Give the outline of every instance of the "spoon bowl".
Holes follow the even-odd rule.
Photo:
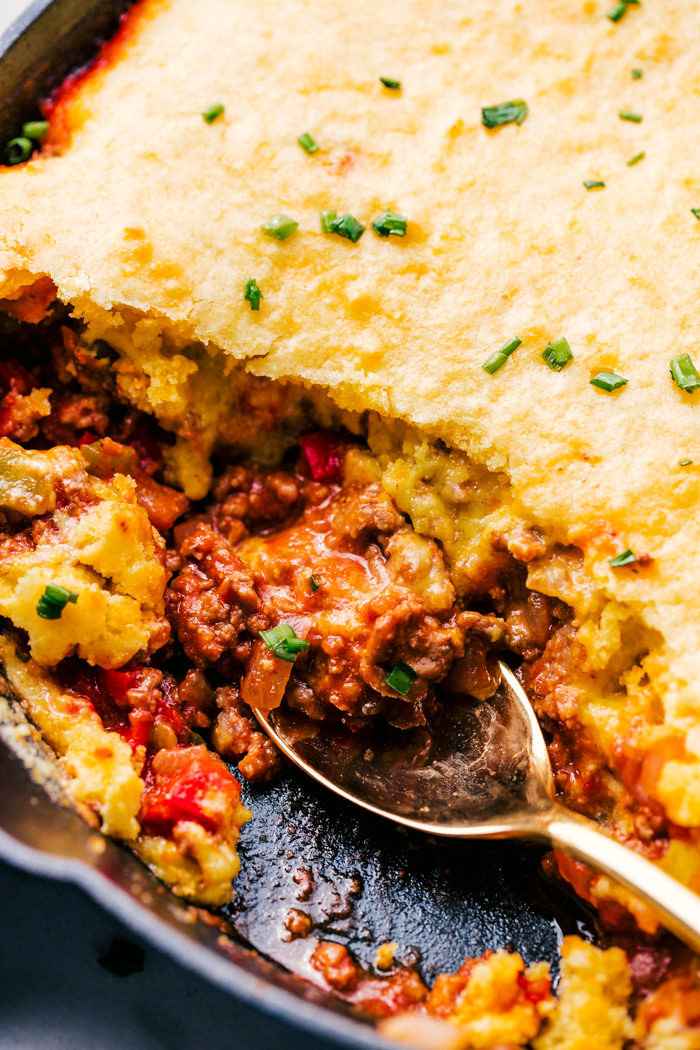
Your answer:
[[[253,707],[256,718],[282,752],[311,777],[346,800],[394,822],[432,835],[456,838],[525,838],[545,842],[582,860],[615,880],[654,909],[661,923],[700,953],[700,898],[641,855],[605,834],[596,823],[565,808],[555,797],[554,782],[545,740],[527,695],[510,668],[500,662],[500,684],[495,694],[483,702],[464,695],[443,704],[432,726],[398,731],[385,727],[358,734],[316,723],[282,707],[267,713]]]

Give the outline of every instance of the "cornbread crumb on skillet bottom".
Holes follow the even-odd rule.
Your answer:
[[[674,831],[658,861],[692,886],[700,870],[700,693],[697,394],[682,391],[669,379],[669,362],[685,352],[698,359],[697,265],[700,144],[689,132],[700,115],[699,76],[688,27],[700,14],[697,2],[631,5],[619,24],[606,18],[607,4],[566,2],[441,4],[260,3],[253,19],[239,3],[147,2],[136,5],[107,60],[58,96],[42,154],[0,176],[2,295],[10,304],[45,276],[83,324],[86,344],[105,339],[117,353],[117,391],[177,436],[168,458],[169,479],[195,500],[204,497],[210,479],[209,454],[219,443],[242,444],[246,421],[231,418],[255,375],[290,382],[322,423],[343,424],[366,436],[375,466],[365,466],[422,535],[439,539],[453,574],[472,552],[474,518],[488,537],[535,529],[544,549],[529,565],[528,586],[571,607],[579,652],[566,701],[545,714],[580,729],[618,790],[608,827],[623,837],[637,834],[633,781],[643,779],[645,793]],[[595,905],[615,903],[650,930],[655,921],[603,880],[592,881],[560,860],[563,873]],[[480,107],[521,97],[529,106],[525,122],[486,130]],[[350,213],[367,227],[357,244],[320,230],[319,213],[328,208]],[[369,223],[388,208],[409,218],[406,237],[377,237]],[[567,338],[574,359],[556,373],[541,358],[548,342]],[[481,369],[486,356],[517,334],[523,343],[493,376]],[[264,235],[260,226],[281,211],[300,224],[283,242]],[[629,382],[614,393],[593,387],[589,379],[601,371],[621,373]],[[244,282],[253,276],[264,294],[258,311],[244,298]],[[480,497],[478,515],[456,494],[466,481]],[[320,147],[308,156],[295,141],[307,129]],[[630,549],[637,560],[611,567],[610,559]],[[201,114],[216,101],[225,109],[210,123]],[[400,79],[399,91],[379,83],[388,72]],[[582,184],[593,176],[606,184],[593,194]],[[642,114],[642,122],[619,119],[629,109]],[[642,149],[644,163],[626,164]]]

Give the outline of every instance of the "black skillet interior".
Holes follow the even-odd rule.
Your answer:
[[[241,846],[242,867],[233,904],[224,911],[238,935],[256,954],[302,976],[313,976],[308,959],[318,936],[342,942],[367,966],[371,966],[377,945],[384,941],[397,941],[399,962],[417,961],[424,977],[430,981],[440,970],[455,970],[467,956],[478,955],[488,948],[514,947],[529,961],[544,959],[555,965],[561,932],[580,932],[588,927],[588,917],[570,898],[540,876],[541,851],[510,843],[440,843],[395,827],[339,801],[290,768],[278,782],[268,787],[244,787],[244,798],[255,817],[244,829]],[[8,33],[0,69],[0,132],[5,139],[15,135],[23,120],[37,116],[37,101],[95,52],[95,42],[114,33],[124,3],[107,0],[38,0],[24,19],[25,31]],[[258,997],[258,1005],[318,1031],[329,1029],[317,1006],[306,1002],[303,1011],[273,1003],[275,986],[289,987],[289,980],[278,967],[263,966],[262,976],[272,994]],[[284,920],[290,908],[302,908],[314,922],[314,934],[309,939],[285,940]],[[367,1045],[359,1027],[338,1018],[346,1045]],[[251,956],[238,957],[229,966],[251,968]],[[90,891],[111,908],[111,900],[90,886]],[[326,1004],[339,1008],[329,996]]]

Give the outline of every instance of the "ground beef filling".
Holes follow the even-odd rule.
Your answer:
[[[218,481],[215,491],[219,498],[206,513],[175,529],[176,545],[169,562],[179,566],[168,589],[168,612],[175,636],[197,668],[212,668],[229,679],[240,677],[245,698],[254,697],[257,685],[270,696],[270,654],[259,638],[260,630],[288,622],[310,647],[298,655],[284,680],[284,702],[314,719],[334,718],[353,728],[362,728],[378,715],[401,728],[425,724],[437,683],[449,678],[449,688],[487,695],[496,687],[489,651],[506,633],[503,619],[465,609],[457,599],[438,544],[417,534],[379,485],[318,484],[298,474],[263,474],[237,467]],[[229,692],[217,733],[220,741],[241,737],[239,732],[224,730],[238,715],[240,704]],[[402,661],[417,675],[404,696],[388,683],[389,672]]]
[[[251,716],[250,705],[285,703],[314,720],[331,720],[359,730],[379,717],[398,727],[425,725],[435,704],[458,692],[486,700],[497,686],[496,650],[513,651],[529,665],[537,660],[569,613],[558,603],[526,589],[524,563],[541,553],[542,542],[533,533],[493,538],[495,574],[484,573],[484,594],[457,597],[439,544],[419,534],[378,483],[344,484],[344,453],[355,439],[327,431],[302,432],[283,469],[270,469],[232,457],[216,475],[208,498],[195,506],[165,482],[164,468],[171,439],[154,421],[119,399],[117,353],[105,342],[86,343],[65,310],[42,299],[25,318],[21,302],[2,322],[6,357],[0,363],[0,434],[35,450],[64,445],[80,448],[90,475],[106,480],[123,473],[135,480],[137,499],[167,543],[166,565],[171,575],[165,598],[171,638],[116,672],[92,668],[73,657],[56,670],[65,687],[90,700],[107,727],[119,731],[139,753],[150,778],[158,752],[199,745],[200,734],[253,781],[273,776],[280,763],[279,756]],[[241,408],[255,433],[280,427],[273,391],[252,389],[254,397],[242,397]],[[309,648],[290,663],[277,659],[261,639],[261,632],[288,623]],[[35,522],[28,530],[8,519],[3,525],[0,548],[10,558],[18,543],[34,543],[33,529],[50,528],[50,522]],[[398,665],[409,667],[414,676],[405,691],[392,687],[391,671]],[[279,448],[291,448],[295,439],[285,432]]]

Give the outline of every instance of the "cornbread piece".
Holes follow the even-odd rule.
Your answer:
[[[50,667],[74,653],[105,668],[121,666],[140,651],[161,646],[170,632],[163,616],[166,573],[163,563],[163,541],[136,500],[134,481],[117,473],[109,482],[89,476],[81,451],[59,446],[47,452],[25,450],[5,438],[0,438],[0,513],[6,526],[8,514],[24,526],[3,536],[0,545],[0,614],[28,633],[30,653],[41,666]],[[68,601],[58,617],[42,615],[40,602],[47,586],[61,586],[76,597]]]
[[[622,1050],[623,1046],[633,1035],[633,1027],[628,1011],[632,987],[625,954],[620,948],[614,948],[604,951],[575,937],[566,937],[562,946],[562,968],[557,1006],[540,1036],[533,1041],[534,1050]]]

